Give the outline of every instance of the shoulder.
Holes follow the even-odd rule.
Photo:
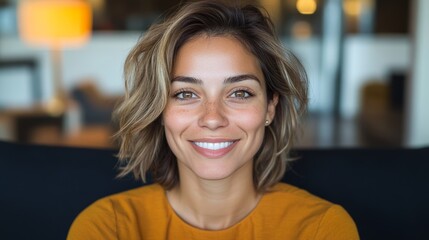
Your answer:
[[[315,235],[315,239],[359,239],[358,231],[356,226],[354,222],[348,213],[340,205],[334,205],[328,209],[322,216],[320,221],[319,226]]]
[[[279,202],[279,204],[288,203],[287,205],[293,204],[295,208],[300,206],[304,207],[309,207],[313,206],[319,208],[329,208],[334,204],[330,202],[314,195],[305,190],[299,188],[285,183],[278,183],[265,193],[265,198],[272,202]]]
[[[266,193],[264,197],[266,211],[275,207],[276,211],[271,211],[280,216],[290,224],[291,218],[297,227],[302,226],[306,226],[305,232],[305,236],[314,239],[359,239],[356,226],[353,220],[343,207],[339,205],[330,202],[314,195],[304,190],[288,184],[283,183],[279,183]]]
[[[147,209],[153,208],[154,203],[163,201],[156,201],[161,200],[164,194],[163,189],[161,186],[154,184],[130,190],[102,198],[93,203],[80,213],[71,225],[67,239],[73,240],[78,239],[117,239],[118,233],[117,227],[118,225],[118,218],[122,219],[127,214],[127,218],[132,218],[135,213],[136,206],[138,206],[138,211],[143,211]]]

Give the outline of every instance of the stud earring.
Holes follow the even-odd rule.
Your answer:
[[[269,124],[269,120],[266,120],[265,123],[266,126],[270,125]]]

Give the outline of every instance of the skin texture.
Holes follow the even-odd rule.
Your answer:
[[[252,177],[253,157],[260,147],[264,137],[266,120],[270,122],[274,118],[277,95],[271,101],[267,100],[264,77],[257,58],[253,55],[235,38],[228,36],[211,37],[203,35],[194,38],[185,43],[179,50],[174,63],[170,97],[163,113],[163,118],[167,142],[177,158],[181,183],[167,193],[170,203],[177,214],[189,223],[201,228],[214,230],[228,227],[245,217],[256,205],[260,197],[253,187]],[[216,147],[215,151],[209,147]]]

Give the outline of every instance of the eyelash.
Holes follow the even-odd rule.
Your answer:
[[[179,90],[173,93],[172,98],[173,96],[176,100],[183,101],[195,98],[195,96],[197,96],[193,91],[186,89],[179,89]],[[192,97],[190,98],[184,98],[183,96],[179,97],[181,94],[186,94],[184,93],[188,94],[188,93],[192,95]]]
[[[251,91],[247,89],[236,89],[228,96],[232,96],[233,94],[237,94],[239,92],[243,92],[245,96],[243,97],[234,97],[232,98],[237,98],[241,100],[245,100],[254,96],[254,93]]]

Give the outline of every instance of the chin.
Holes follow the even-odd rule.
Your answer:
[[[252,173],[252,167],[253,165],[251,163],[250,167],[245,167],[249,164],[245,164],[241,166],[233,166],[226,164],[227,166],[223,165],[219,166],[208,166],[204,164],[203,166],[199,166],[195,168],[191,168],[191,171],[199,178],[205,180],[222,180],[237,175],[241,175],[242,178],[244,174],[245,175],[251,175]]]
[[[223,171],[202,171],[204,172],[196,173],[199,178],[205,180],[211,180],[213,181],[218,180],[222,180],[227,178],[232,175],[232,173]]]

